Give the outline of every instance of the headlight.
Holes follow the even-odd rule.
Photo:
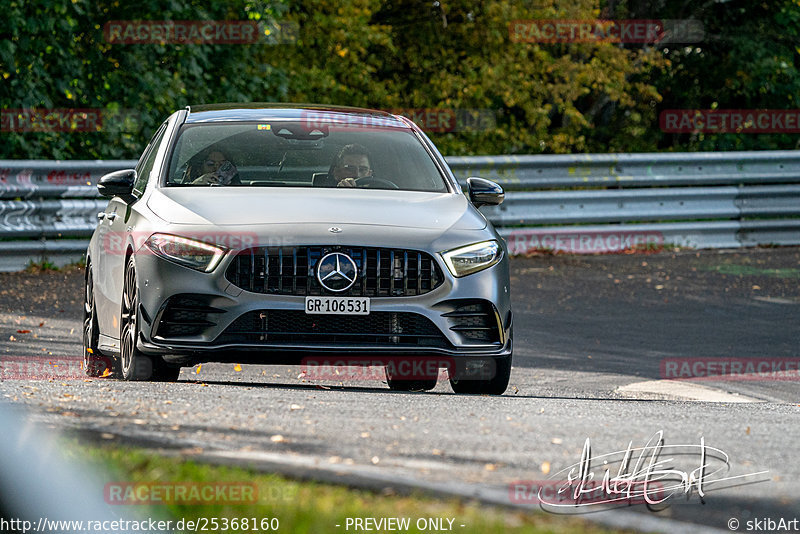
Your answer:
[[[210,272],[219,264],[227,249],[191,239],[159,233],[151,235],[144,245],[156,254],[168,260],[199,271]]]
[[[485,241],[482,242],[441,253],[446,265],[452,274],[456,277],[462,277],[480,271],[498,263],[502,257],[502,249],[496,241]]]

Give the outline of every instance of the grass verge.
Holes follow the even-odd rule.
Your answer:
[[[71,443],[66,449],[69,456],[94,464],[105,485],[105,494],[109,497],[109,488],[129,485],[128,496],[135,495],[136,488],[148,483],[173,487],[209,484],[254,487],[255,498],[243,503],[222,502],[218,499],[194,504],[179,503],[119,505],[120,512],[137,516],[207,523],[208,531],[251,532],[276,531],[261,527],[277,524],[273,522],[260,523],[262,519],[277,519],[278,532],[325,534],[330,533],[364,532],[348,526],[348,518],[408,518],[409,529],[393,530],[397,532],[428,532],[443,530],[464,534],[523,533],[538,534],[560,532],[595,534],[624,532],[605,529],[576,517],[555,516],[540,512],[515,510],[452,499],[437,499],[422,494],[396,495],[390,490],[379,493],[328,484],[292,480],[277,475],[233,467],[208,465],[177,457],[165,457],[143,449]],[[440,529],[417,529],[417,521],[431,518],[439,521]],[[385,528],[372,530],[377,533],[391,531]],[[217,519],[217,529],[209,522],[213,518]],[[244,528],[244,518],[248,518],[249,528]]]

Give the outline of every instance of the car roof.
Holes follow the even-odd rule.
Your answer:
[[[311,120],[322,122],[328,122],[353,123],[365,126],[371,125],[394,128],[412,128],[410,121],[383,111],[352,107],[327,105],[284,103],[227,103],[209,105],[187,106],[188,112],[185,123],[195,123],[228,121]]]

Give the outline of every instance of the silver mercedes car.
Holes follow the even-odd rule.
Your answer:
[[[470,178],[466,195],[433,143],[411,120],[384,112],[344,107],[276,104],[229,104],[185,108],[172,114],[157,130],[134,169],[116,171],[101,178],[97,189],[110,200],[98,223],[87,252],[83,339],[85,369],[90,376],[111,376],[129,380],[177,380],[181,367],[210,362],[304,365],[308,370],[327,365],[384,367],[385,381],[392,390],[432,390],[443,367],[456,393],[502,394],[508,386],[512,357],[512,317],[506,244],[477,207],[504,201],[502,187],[482,178]]]

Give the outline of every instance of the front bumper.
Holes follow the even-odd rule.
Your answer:
[[[306,297],[257,293],[243,290],[227,280],[224,274],[233,254],[225,258],[213,273],[204,273],[180,266],[148,253],[135,255],[139,288],[141,326],[138,347],[144,353],[160,355],[175,362],[237,361],[243,363],[292,364],[314,356],[351,355],[357,357],[390,356],[441,356],[451,358],[496,358],[510,356],[512,349],[512,316],[510,305],[508,267],[506,258],[489,269],[461,278],[453,278],[437,256],[437,261],[445,274],[444,282],[437,288],[423,295],[398,297],[372,297],[370,314],[416,317],[435,330],[438,341],[429,343],[424,336],[413,342],[395,341],[395,335],[385,334],[368,343],[361,342],[352,332],[343,340],[334,335],[305,335],[285,336],[277,342],[269,335],[254,340],[252,332],[238,340],[230,333],[244,317],[267,313],[289,315],[303,313]],[[202,328],[176,335],[163,327],[171,300],[183,295],[190,295],[202,301],[203,309],[209,311]],[[471,337],[452,315],[463,306],[476,303],[484,312],[484,324],[493,323],[496,333],[491,338]]]

